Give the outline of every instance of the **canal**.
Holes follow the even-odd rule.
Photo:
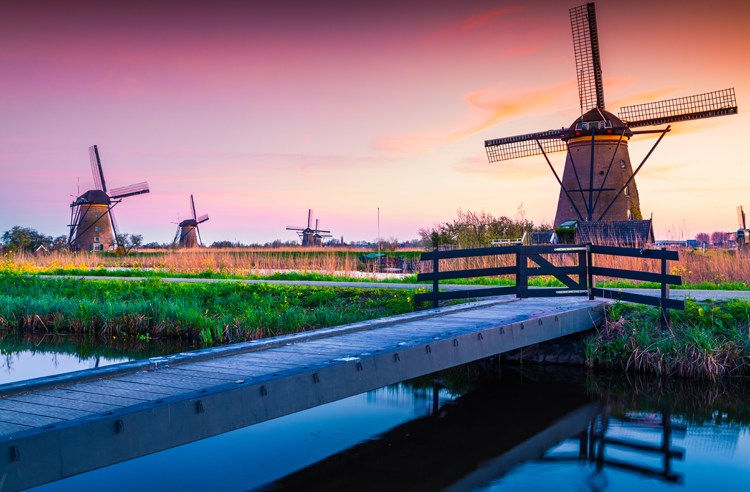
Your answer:
[[[742,489],[750,479],[750,384],[736,380],[714,383],[661,381],[641,376],[592,373],[565,367],[502,366],[487,363],[470,365],[380,389],[315,408],[52,483],[32,490],[55,491],[106,489],[110,491],[155,490],[225,490],[314,491],[355,489],[359,491],[394,490],[441,491],[549,490],[594,491]],[[5,338],[1,340],[0,384],[199,348],[161,340],[84,339],[51,336],[30,338]]]

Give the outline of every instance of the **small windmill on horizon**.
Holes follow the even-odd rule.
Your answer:
[[[124,198],[150,192],[147,181],[119,188],[108,190],[105,179],[97,144],[89,148],[90,161],[95,185],[95,190],[89,190],[77,197],[75,201],[70,205],[71,209],[70,229],[68,243],[72,249],[82,251],[104,251],[105,245],[115,245],[119,233],[113,210]]]
[[[559,227],[565,221],[622,221],[642,218],[638,192],[634,178],[661,140],[671,128],[669,123],[735,114],[739,112],[733,88],[685,97],[619,108],[618,117],[605,110],[605,106],[596,17],[594,2],[570,9],[581,114],[570,127],[485,141],[485,147],[490,163],[543,154],[561,188],[554,226]],[[636,134],[662,134],[634,172],[628,150],[628,140]],[[568,152],[561,181],[547,155],[553,152]],[[665,128],[648,130],[631,129],[665,124]]]
[[[197,217],[193,196],[191,193],[190,198],[190,210],[193,217],[179,222],[176,234],[173,243],[184,248],[191,248],[203,246],[198,225],[209,220],[208,214]]]
[[[329,231],[319,229],[319,223],[318,219],[315,219],[315,226],[313,229],[313,210],[309,209],[307,227],[286,226],[286,230],[292,230],[297,232],[300,238],[302,247],[318,247],[322,246],[322,238],[332,237]]]

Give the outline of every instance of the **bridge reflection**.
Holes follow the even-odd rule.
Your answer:
[[[506,473],[524,463],[573,465],[591,490],[607,489],[605,470],[610,469],[676,484],[684,483],[684,475],[673,470],[673,460],[683,460],[685,451],[672,446],[672,436],[686,433],[686,424],[672,419],[670,406],[663,406],[661,412],[619,414],[614,418],[606,396],[586,394],[580,373],[524,370],[523,374],[504,374],[501,380],[488,382],[479,388],[441,406],[434,405],[432,414],[403,424],[372,440],[364,442],[265,486],[263,490],[340,490],[353,486],[359,491],[394,490],[437,491],[469,491],[501,484]],[[660,460],[661,466],[646,466],[656,458]],[[439,385],[432,391],[437,401]]]

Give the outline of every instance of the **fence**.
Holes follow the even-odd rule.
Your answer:
[[[417,281],[433,281],[433,292],[415,295],[415,301],[431,301],[436,308],[440,300],[447,300],[505,295],[515,295],[519,298],[542,297],[588,296],[591,301],[598,297],[637,303],[660,307],[662,312],[662,323],[669,324],[669,309],[685,310],[685,301],[669,299],[669,285],[683,285],[681,276],[668,274],[668,262],[679,260],[679,252],[663,249],[630,248],[587,244],[583,245],[545,245],[533,246],[515,245],[498,247],[426,252],[421,254],[420,261],[432,260],[432,273],[419,273]],[[515,266],[509,266],[440,272],[440,260],[480,257],[481,256],[515,255]],[[446,292],[439,292],[439,280],[460,279],[504,275],[515,275],[515,285]],[[659,260],[661,264],[661,273],[599,267],[594,264],[595,255],[605,255]],[[596,276],[659,283],[661,287],[659,297],[594,287]],[[528,288],[528,278],[537,276],[553,276],[566,287],[560,288]],[[579,264],[573,266],[557,266],[541,255],[570,255],[577,255]],[[529,266],[529,259],[537,265]]]

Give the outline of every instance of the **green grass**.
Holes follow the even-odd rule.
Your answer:
[[[313,273],[277,273],[270,275],[232,275],[211,270],[207,270],[200,273],[179,273],[134,269],[115,271],[110,271],[103,269],[86,270],[64,269],[58,269],[44,274],[50,275],[129,277],[164,278],[262,280],[316,281],[409,284],[423,284],[426,288],[431,287],[431,282],[417,282],[417,274],[408,275],[404,278],[391,278],[380,280],[368,278],[354,278],[336,275]],[[685,284],[681,286],[671,286],[670,289],[693,290],[750,291],[750,285],[743,282],[702,282],[697,284]],[[464,285],[509,286],[515,285],[515,279],[506,277],[479,277],[477,278],[446,280],[439,282],[443,284]],[[611,288],[660,289],[660,284],[649,282],[634,282],[623,280],[616,281],[597,282],[596,286],[600,288]],[[531,277],[529,281],[529,286],[536,287],[565,287],[565,285],[556,279],[548,277],[538,278]]]
[[[653,308],[618,303],[607,310],[607,321],[597,334],[583,341],[587,365],[593,367],[620,369],[695,379],[716,379],[729,376],[750,376],[750,301],[737,299],[723,302],[695,302],[688,299],[685,312],[671,310],[672,322],[669,328],[661,330],[658,326],[660,311]]]
[[[413,303],[414,290],[367,289],[248,284],[231,282],[204,284],[165,283],[154,279],[141,282],[102,281],[96,282],[68,279],[43,279],[19,276],[0,276],[0,330],[27,330],[67,332],[113,336],[199,336],[205,342],[233,341],[260,338],[312,329],[339,325],[410,312],[420,308]]]

